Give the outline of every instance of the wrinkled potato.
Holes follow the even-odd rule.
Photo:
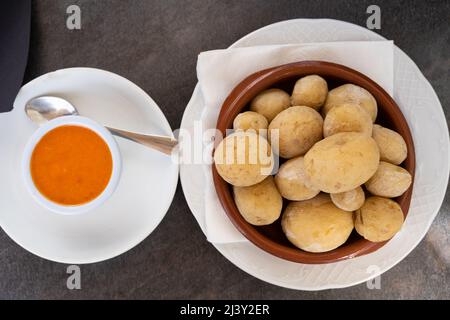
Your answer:
[[[372,133],[373,124],[370,115],[358,105],[354,104],[342,104],[331,109],[327,114],[324,120],[323,132],[324,138],[340,132],[359,132],[370,137]]]
[[[272,176],[271,175],[258,184],[246,187],[233,187],[235,202],[239,211],[245,220],[251,224],[260,226],[261,225],[267,225],[272,223],[278,219],[281,213],[283,201],[276,187]]]
[[[214,155],[215,166],[220,176],[227,182],[235,186],[249,186],[260,182],[271,174],[274,164],[274,158],[269,144],[265,138],[251,131],[238,131],[228,136],[222,140],[215,150]]]
[[[312,186],[328,193],[339,193],[351,190],[363,184],[374,174],[378,167],[379,161],[379,152],[376,143],[372,138],[360,133],[350,132],[338,133],[322,140],[315,144],[306,154],[304,158],[304,162],[305,170],[310,179]]]
[[[345,84],[329,91],[328,95],[323,108],[322,109],[323,116],[325,117],[326,115],[333,107],[346,103],[358,104],[359,105],[370,114],[373,123],[375,121],[377,114],[377,103],[375,99],[370,92],[363,88],[352,84]]]
[[[389,198],[397,197],[403,194],[410,186],[412,182],[412,176],[408,171],[401,167],[391,164],[387,162],[381,161],[378,168],[375,173],[365,184],[367,190],[374,195]]]
[[[308,75],[298,80],[295,85],[291,97],[291,106],[307,106],[313,108],[317,111],[323,105],[326,99],[328,92],[328,86],[326,81],[321,77],[317,75]]]
[[[402,136],[396,132],[390,129],[381,126],[376,124],[373,127],[372,136],[377,143],[380,151],[380,159],[387,162],[397,165],[401,164],[405,160],[407,156],[407,146]]]
[[[286,109],[290,107],[290,98],[289,94],[284,91],[280,89],[273,88],[264,91],[259,94],[251,101],[250,106],[250,110],[258,113],[264,116],[269,122],[273,120],[277,114]]]
[[[334,204],[339,208],[346,211],[354,211],[360,208],[364,203],[365,199],[365,195],[363,190],[360,186],[356,188],[346,192],[330,194],[331,199]]]
[[[311,187],[308,176],[305,174],[304,165],[304,157],[298,157],[289,160],[282,164],[278,172],[275,177],[275,182],[279,191],[284,198],[295,201],[306,200],[313,198],[321,191]]]
[[[323,120],[319,113],[310,107],[302,106],[294,106],[283,111],[276,116],[269,125],[269,140],[274,148],[276,145],[274,138],[275,134],[271,131],[278,129],[278,147],[279,155],[284,158],[290,158],[302,155],[306,152],[318,141],[322,138],[322,132]]]
[[[300,249],[310,252],[326,252],[334,249],[345,243],[354,228],[353,213],[342,210],[336,207],[331,201],[329,196],[325,194],[320,194],[312,199],[299,202],[291,202],[284,211],[281,224],[284,232],[289,241]]]
[[[268,121],[263,115],[250,111],[246,111],[248,112],[239,113],[236,117],[233,122],[233,130],[247,130],[252,129],[256,132],[263,135],[263,136],[267,136]]]
[[[373,242],[379,242],[388,240],[394,236],[401,228],[404,221],[404,216],[401,208],[398,203],[390,199],[374,196],[367,199],[362,207],[356,212],[355,221],[355,227],[357,232],[366,239]]]

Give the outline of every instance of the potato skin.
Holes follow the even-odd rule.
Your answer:
[[[239,113],[236,117],[233,122],[233,130],[247,130],[251,129],[260,134],[266,137],[267,135],[268,122],[266,118],[262,115],[251,111],[246,111],[248,112]]]
[[[398,204],[398,203],[390,199],[374,196],[368,198],[360,209],[356,211],[355,222],[355,227],[357,232],[366,239],[373,242],[379,242],[388,240],[394,236],[402,227],[404,220],[404,216],[402,210]]]
[[[322,140],[315,144],[305,155],[304,160],[305,170],[310,179],[312,186],[328,193],[338,193],[351,190],[361,185],[365,182],[374,174],[378,167],[379,161],[379,152],[376,143],[372,138],[360,133],[350,132],[334,134]]]
[[[309,179],[305,172],[304,165],[304,157],[297,157],[289,160],[282,164],[278,172],[275,177],[275,182],[280,193],[285,199],[297,201],[307,200],[316,196],[321,191],[311,187]]]
[[[327,98],[324,105],[322,109],[322,113],[324,117],[334,107],[346,103],[351,103],[360,105],[364,109],[369,113],[374,123],[377,115],[377,103],[375,99],[370,92],[363,88],[353,84],[345,84],[329,91]]]
[[[339,208],[346,211],[354,211],[360,208],[364,204],[365,200],[365,195],[363,190],[360,186],[356,188],[346,192],[330,194],[331,199],[334,204]]]
[[[300,249],[310,252],[326,252],[334,249],[346,242],[354,227],[353,214],[338,208],[332,203],[329,196],[325,194],[320,194],[314,198],[309,200],[289,203],[283,214],[281,224],[284,232],[289,241]]]
[[[275,185],[273,177],[269,176],[261,182],[255,185],[246,187],[238,187],[234,186],[233,189],[236,206],[243,217],[248,223],[259,226],[271,224],[279,218],[282,210],[282,198]]]
[[[284,158],[290,158],[302,155],[306,152],[318,141],[322,138],[322,132],[323,120],[319,113],[312,108],[304,106],[294,106],[283,111],[276,116],[269,125],[269,141],[273,144],[271,131],[275,129],[279,129],[279,155]]]
[[[291,106],[305,106],[313,108],[318,111],[324,103],[326,99],[328,92],[328,86],[326,81],[321,77],[317,75],[309,75],[299,79],[294,86],[293,91],[291,97]]]
[[[381,161],[377,170],[375,173],[365,184],[367,190],[374,195],[389,198],[397,197],[403,194],[410,186],[412,182],[412,176],[408,171],[401,167],[391,164],[387,162]]]
[[[277,88],[273,88],[264,91],[259,94],[251,101],[250,106],[250,110],[258,113],[264,116],[269,122],[273,120],[277,114],[286,109],[290,107],[290,98],[289,94],[282,90]]]
[[[407,156],[407,146],[402,136],[393,130],[383,127],[379,125],[375,124],[373,127],[372,136],[377,143],[380,151],[380,160],[388,162],[397,165],[401,164],[405,160]]]
[[[334,107],[328,112],[324,120],[323,131],[324,138],[340,132],[359,132],[370,137],[372,134],[373,125],[372,120],[368,112],[363,109],[358,105],[354,104],[342,104]]]
[[[274,165],[274,158],[269,144],[265,138],[251,131],[238,131],[224,138],[216,148],[214,154],[214,163],[218,173],[225,181],[235,186],[249,186],[260,182],[270,175]]]

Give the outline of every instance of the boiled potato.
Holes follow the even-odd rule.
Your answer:
[[[270,146],[265,138],[251,131],[237,131],[222,140],[215,150],[214,155],[215,166],[220,176],[227,182],[235,186],[249,186],[260,182],[271,174],[274,164],[274,160]]]
[[[356,212],[355,223],[355,227],[357,232],[366,239],[373,242],[378,242],[385,241],[393,237],[401,228],[404,221],[404,215],[398,203],[390,199],[374,196],[367,199],[362,207]]]
[[[377,114],[377,103],[375,99],[370,92],[363,88],[352,84],[345,84],[329,91],[328,95],[322,110],[324,118],[326,115],[333,107],[346,103],[358,104],[359,105],[370,114],[373,123],[375,121]]]
[[[408,171],[401,167],[391,164],[387,162],[381,161],[378,168],[375,173],[365,184],[367,190],[374,195],[389,198],[397,197],[401,195],[410,187],[412,180],[412,176]]]
[[[323,105],[326,99],[328,92],[328,86],[326,81],[321,77],[317,75],[308,75],[298,80],[295,85],[291,97],[291,105],[296,106],[307,106],[313,108],[317,110]]]
[[[275,185],[273,177],[269,176],[258,184],[246,187],[233,187],[235,202],[239,211],[245,220],[251,224],[260,226],[270,224],[279,218],[282,208],[282,198]]]
[[[290,158],[302,155],[306,152],[318,141],[322,138],[322,132],[323,120],[319,113],[310,107],[302,106],[294,106],[283,111],[276,116],[269,125],[269,139],[275,150],[277,144],[274,138],[278,132],[278,147],[279,155],[284,158]],[[272,132],[272,131],[278,129],[278,131]]]
[[[233,122],[233,129],[238,130],[248,130],[250,129],[264,136],[267,136],[268,120],[262,115],[251,111],[247,111],[237,115]]]
[[[361,185],[365,182],[374,174],[378,167],[379,161],[379,152],[376,143],[372,138],[360,133],[352,132],[338,133],[322,140],[315,144],[306,154],[304,158],[305,171],[310,178],[312,186],[328,193],[339,193],[351,190]]]
[[[356,188],[346,192],[330,194],[332,202],[339,208],[346,211],[354,211],[360,208],[364,203],[365,199],[365,195],[363,190],[360,186]]]
[[[282,164],[278,172],[275,177],[275,182],[279,191],[284,198],[297,201],[310,199],[316,196],[320,191],[310,186],[309,177],[305,174],[304,163],[304,157],[298,157],[289,160]]]
[[[346,242],[354,227],[353,214],[338,208],[332,203],[329,196],[325,194],[320,194],[312,199],[299,202],[291,202],[284,211],[281,224],[284,232],[289,241],[300,249],[310,252],[326,252],[334,249]]]
[[[372,135],[373,124],[370,115],[358,105],[354,104],[342,104],[331,109],[327,114],[324,120],[323,132],[324,138],[340,132],[359,132],[368,136]]]
[[[258,113],[266,117],[269,122],[273,120],[277,114],[291,106],[290,105],[290,99],[289,94],[284,91],[280,89],[273,88],[264,91],[259,94],[251,101],[250,106],[250,110]]]
[[[401,164],[405,160],[407,156],[407,147],[405,142],[402,136],[396,132],[390,129],[381,126],[376,124],[373,127],[372,136],[377,143],[380,151],[380,159],[387,162],[397,165]]]

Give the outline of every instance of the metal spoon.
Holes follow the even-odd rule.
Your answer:
[[[25,112],[32,121],[38,124],[41,124],[58,117],[68,115],[77,115],[79,114],[76,108],[69,102],[63,98],[51,96],[39,96],[41,97],[34,98],[27,102],[25,108]],[[173,149],[178,143],[175,139],[165,136],[140,134],[113,128],[105,127],[113,134],[154,149],[169,155],[171,154]]]

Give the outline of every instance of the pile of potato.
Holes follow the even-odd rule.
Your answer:
[[[267,225],[276,221],[282,213],[281,225],[286,236],[292,244],[308,252],[323,252],[335,249],[345,243],[354,228],[362,236],[369,241],[378,242],[388,240],[398,232],[403,224],[404,216],[398,203],[390,199],[401,195],[410,187],[412,178],[409,172],[399,166],[408,155],[405,140],[396,132],[374,123],[377,116],[377,101],[366,89],[352,84],[346,84],[328,91],[328,83],[319,75],[310,75],[297,80],[291,95],[280,89],[271,89],[263,91],[251,101],[249,111],[241,113],[234,119],[233,125],[235,132],[224,139],[216,148],[214,158],[216,168],[220,176],[233,186],[234,198],[239,211],[246,221],[254,225]],[[276,173],[274,169],[277,158],[275,154],[285,160]],[[283,198],[288,201],[283,213]],[[237,156],[239,150],[244,150],[244,155]],[[251,161],[260,155],[259,161]]]

